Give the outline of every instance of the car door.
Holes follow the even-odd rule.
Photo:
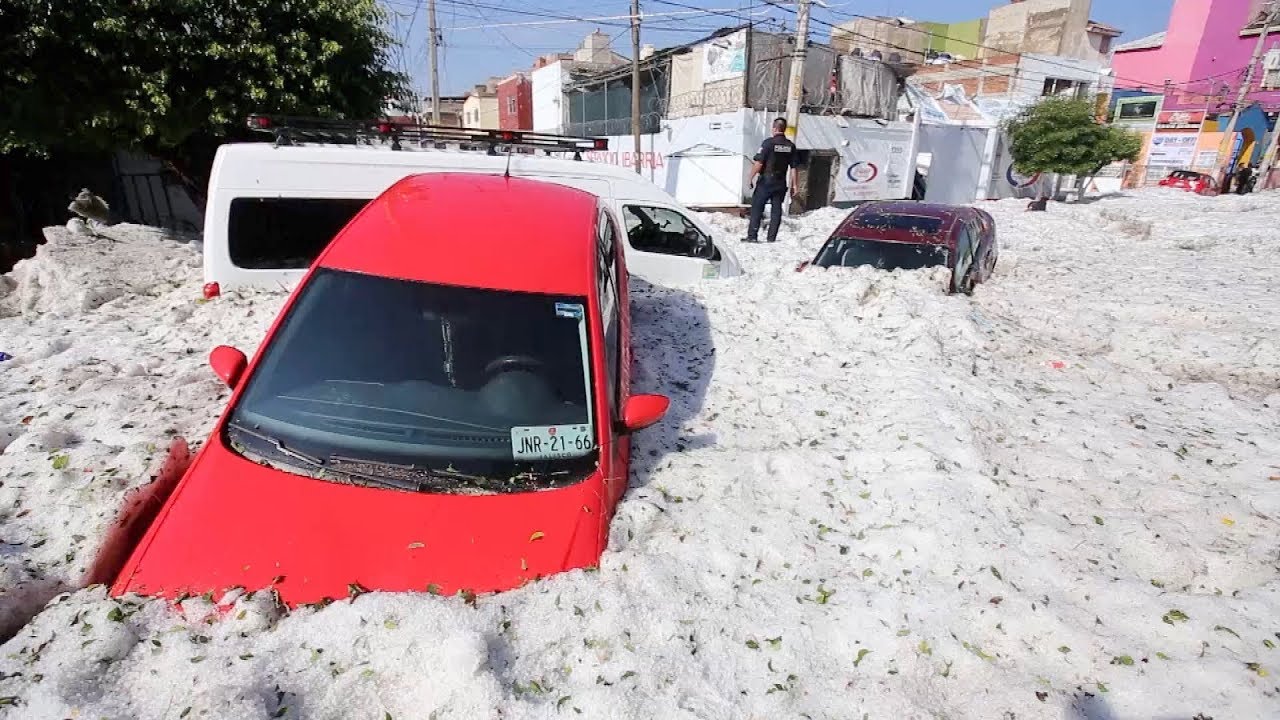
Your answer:
[[[688,216],[685,211],[659,202],[639,201],[623,201],[621,208],[631,270],[638,275],[655,283],[684,283],[722,276],[722,265],[726,260],[724,251],[716,245],[711,235]],[[729,263],[736,271],[736,259]]]
[[[606,489],[604,504],[610,517],[628,484],[629,437],[617,430],[623,407],[629,394],[629,349],[627,319],[627,297],[624,284],[625,272],[619,245],[620,234],[611,214],[601,207],[597,223],[596,281],[602,329],[602,348],[605,412],[600,421],[608,442],[600,454]]]

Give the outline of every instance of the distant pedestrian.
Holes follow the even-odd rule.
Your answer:
[[[1235,192],[1242,195],[1251,191],[1251,181],[1255,170],[1252,165],[1248,165],[1239,169],[1236,174],[1235,183]]]
[[[767,239],[769,243],[776,242],[782,216],[782,206],[788,190],[788,169],[790,176],[791,194],[795,194],[798,161],[795,144],[786,137],[787,120],[780,117],[773,122],[773,135],[764,141],[754,160],[748,184],[754,189],[746,242],[759,242],[758,235],[766,202],[770,207],[770,217]]]

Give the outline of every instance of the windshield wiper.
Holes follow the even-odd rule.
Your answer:
[[[335,468],[329,462],[287,446],[278,438],[246,427],[238,423],[228,422],[228,428],[236,432],[245,434],[267,443],[280,454],[300,461],[309,466],[323,472],[332,472],[360,480],[364,484],[392,489],[417,491],[421,490],[421,484],[403,481],[397,478],[386,478],[371,474]]]
[[[463,481],[478,486],[490,481],[488,477],[460,472],[450,467],[444,469],[421,466],[414,464],[402,464],[386,461],[347,457],[335,454],[328,458],[328,463],[348,464],[376,468],[384,472],[399,473],[408,477],[402,478],[407,482],[413,483],[420,490],[426,488],[429,484],[420,480],[411,480],[412,476],[425,477],[437,480]]]

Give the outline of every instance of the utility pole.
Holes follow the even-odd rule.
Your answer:
[[[428,13],[429,35],[428,40],[432,106],[431,119],[432,124],[437,125],[441,124],[437,51],[438,53],[438,29],[436,19],[436,0],[428,0]]]
[[[1214,175],[1220,183],[1224,182],[1228,164],[1231,162],[1235,128],[1237,121],[1251,88],[1255,70],[1262,58],[1269,29],[1276,20],[1279,13],[1273,0],[1267,10],[1261,31],[1236,99],[1230,119],[1219,148],[1219,155]]]
[[[641,174],[641,129],[640,125],[641,113],[640,95],[641,91],[640,68],[640,15],[639,0],[632,0],[630,21],[632,45],[632,75],[631,98],[631,120],[634,143],[634,154],[633,159],[636,173]]]
[[[788,126],[786,133],[788,137],[794,141],[797,136],[801,102],[803,93],[804,66],[805,62],[810,11],[810,0],[798,0],[797,16],[797,26],[791,65],[787,99],[786,118]]]

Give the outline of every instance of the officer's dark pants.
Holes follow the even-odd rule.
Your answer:
[[[786,193],[786,183],[759,180],[753,194],[747,237],[747,241],[757,241],[766,202],[770,205],[770,218],[767,236],[768,242],[775,242],[779,231],[783,212],[782,208]]]

